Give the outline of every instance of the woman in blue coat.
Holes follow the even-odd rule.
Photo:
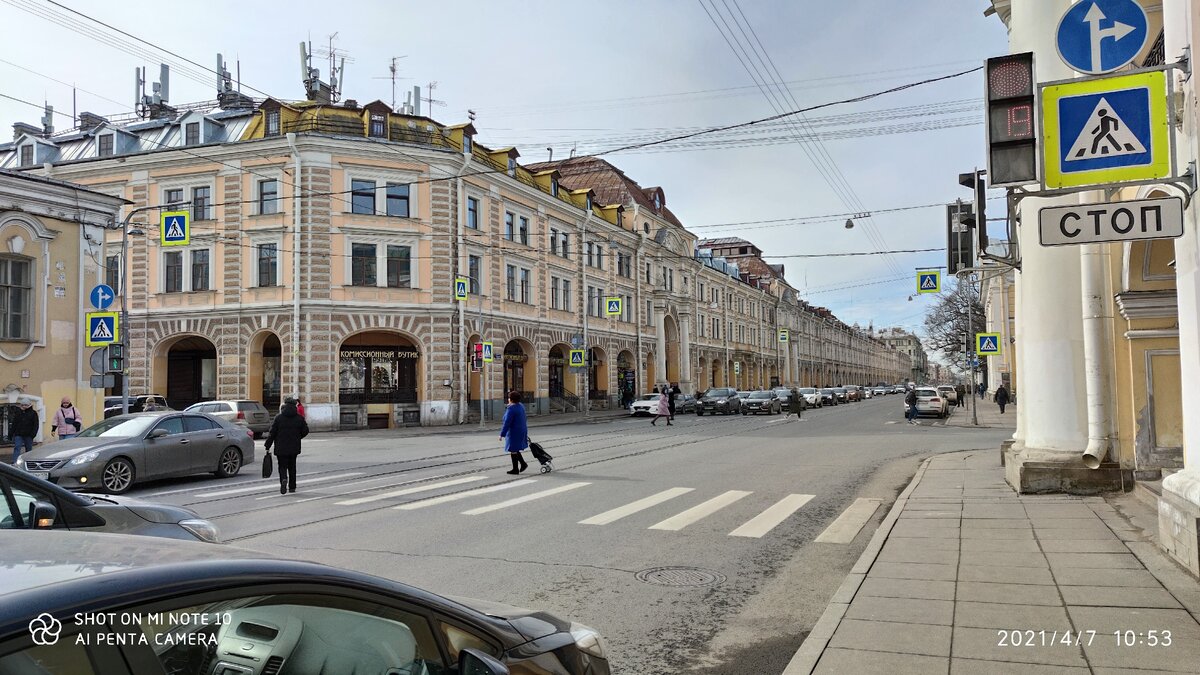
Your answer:
[[[516,475],[524,471],[528,466],[520,452],[528,447],[528,435],[526,413],[521,401],[521,394],[517,391],[511,391],[508,396],[508,404],[504,414],[500,438],[505,441],[505,450],[511,455],[513,469],[505,473]]]

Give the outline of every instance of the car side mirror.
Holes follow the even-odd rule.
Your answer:
[[[52,529],[57,516],[57,509],[53,504],[43,501],[36,501],[30,504],[28,516],[28,525],[30,529]]]
[[[159,428],[151,431],[147,438],[150,439],[156,439],[166,437],[168,434],[167,430]]]
[[[509,675],[509,669],[500,661],[489,655],[474,649],[466,648],[459,653],[459,675]]]

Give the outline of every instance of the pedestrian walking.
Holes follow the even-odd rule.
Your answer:
[[[905,402],[907,406],[907,417],[909,425],[917,425],[917,402],[918,398],[916,393],[915,388],[910,388],[905,395]]]
[[[997,390],[994,395],[994,401],[998,404],[1001,414],[1004,414],[1006,405],[1009,403],[1010,397],[1009,393],[1006,387],[1002,384]]]
[[[791,388],[788,403],[788,412],[785,418],[787,418],[794,414],[800,419],[802,414],[803,406],[803,400],[797,389]]]
[[[38,432],[41,422],[37,411],[32,408],[32,401],[27,397],[23,396],[18,399],[18,408],[10,425],[10,432],[13,438],[14,446],[12,461],[14,466],[21,454],[32,450],[34,439]]]
[[[652,420],[652,426],[656,424],[657,420],[661,417],[667,417],[667,426],[671,426],[671,415],[670,406],[668,400],[668,394],[662,393],[664,394],[659,394],[654,418]]]
[[[965,407],[965,400],[967,393],[965,385],[960,383],[955,386],[956,398],[956,407]]]
[[[985,383],[978,383],[978,394],[981,400],[985,399],[986,395],[987,387]]]
[[[669,413],[670,413],[670,421],[673,421],[675,417],[676,407],[676,397],[682,393],[677,383],[673,383],[664,389],[667,393]]]
[[[80,413],[72,404],[70,397],[65,396],[61,399],[60,407],[55,413],[52,424],[52,434],[56,434],[60,440],[69,439],[78,434],[82,427],[82,419]]]
[[[309,431],[305,418],[300,415],[297,408],[298,400],[292,397],[285,398],[283,410],[274,419],[265,444],[266,451],[270,452],[273,446],[279,470],[280,490],[281,494],[294,493],[296,489],[296,467],[297,457],[301,452],[301,440],[307,436]]]
[[[528,432],[526,412],[522,404],[522,397],[520,392],[513,390],[508,393],[508,403],[504,414],[500,437],[505,443],[505,451],[509,453],[512,461],[512,470],[505,473],[515,475],[524,472],[528,465],[520,452],[528,447]]]

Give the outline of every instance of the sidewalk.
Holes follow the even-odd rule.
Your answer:
[[[972,424],[972,417],[971,412],[972,400],[967,400],[964,407],[951,407],[951,415],[946,421],[945,426],[958,427],[980,428],[989,427],[1007,427],[1015,429],[1017,413],[1015,405],[1009,404],[1004,414],[1000,414],[998,405],[989,398],[981,401],[976,395],[974,401],[977,408],[978,427]]]
[[[783,675],[819,673],[1041,673],[1116,673],[1128,670],[1196,673],[1200,668],[1200,584],[1161,554],[1149,535],[1124,515],[1132,501],[1123,495],[1111,497],[1121,512],[1103,498],[1060,495],[1019,496],[1008,487],[994,451],[970,451],[936,456],[926,460],[901,495]],[[1157,523],[1149,507],[1132,514],[1138,522]]]

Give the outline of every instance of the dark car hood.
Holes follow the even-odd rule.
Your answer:
[[[199,518],[198,514],[190,509],[184,507],[162,504],[145,502],[137,499],[120,496],[103,494],[90,496],[98,506],[124,507],[148,522],[167,524],[174,524],[183,520]]]
[[[114,444],[128,442],[130,438],[110,438],[92,437],[80,438],[76,437],[68,439],[50,442],[39,446],[30,452],[23,455],[26,460],[68,460],[83,452],[93,450],[102,449]]]
[[[571,623],[546,612],[521,608],[491,601],[448,595],[444,597],[479,612],[495,618],[505,620],[527,639],[532,641],[556,633],[569,631]]]

